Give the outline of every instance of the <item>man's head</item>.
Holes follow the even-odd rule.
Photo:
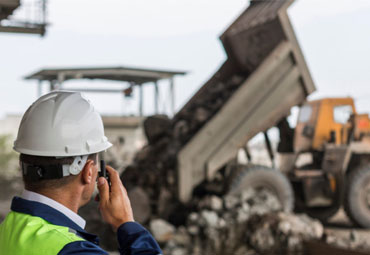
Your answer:
[[[42,172],[52,171],[58,167],[68,166],[74,163],[74,157],[59,158],[51,157],[34,156],[23,154],[20,155],[20,163],[22,170],[22,174],[24,185],[27,190],[42,194],[46,194],[51,191],[70,189],[74,185],[80,186],[82,190],[82,197],[81,199],[82,205],[89,201],[94,189],[94,183],[97,176],[98,166],[98,153],[88,155],[86,162],[80,173],[77,175],[71,175],[60,178],[45,179],[39,178],[35,178],[35,173],[24,173],[29,166]]]
[[[104,130],[102,120],[100,116],[94,109],[90,102],[82,97],[80,93],[61,91],[56,91],[43,96],[32,104],[23,116],[19,129],[17,138],[14,144],[14,149],[21,153],[20,158],[20,162],[22,170],[25,188],[35,192],[44,193],[55,190],[67,189],[72,185],[80,185],[81,190],[82,200],[89,199],[93,190],[98,169],[97,162],[97,154],[105,150],[111,146],[104,134]]]

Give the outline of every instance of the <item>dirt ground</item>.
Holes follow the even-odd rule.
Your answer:
[[[356,228],[352,223],[348,217],[346,215],[343,209],[340,209],[337,214],[332,217],[329,221],[329,223],[325,225],[325,232],[329,235],[337,237],[339,239],[344,239],[348,238],[352,239],[356,239],[359,241],[363,240],[363,241],[367,242],[367,240],[370,240],[370,229],[366,229]]]

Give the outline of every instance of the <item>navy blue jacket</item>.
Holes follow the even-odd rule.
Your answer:
[[[88,233],[62,213],[49,206],[42,203],[26,200],[19,197],[14,197],[11,206],[11,210],[16,212],[23,213],[42,218],[52,224],[67,227],[74,231],[79,236],[86,241],[78,241],[67,244],[57,255],[70,255],[75,254],[84,255],[109,254],[99,247],[99,240],[96,235]],[[118,228],[117,233],[120,255],[154,255],[163,254],[157,243],[150,233],[146,229],[136,222],[128,222],[123,224]]]

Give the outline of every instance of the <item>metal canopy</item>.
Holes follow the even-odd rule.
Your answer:
[[[51,81],[61,82],[72,79],[101,79],[105,80],[129,82],[135,85],[140,85],[149,82],[156,82],[162,79],[170,79],[176,75],[184,75],[187,73],[183,71],[174,71],[162,70],[146,69],[126,67],[104,67],[102,68],[79,68],[57,69],[43,69],[24,78],[27,79],[36,79],[40,81]]]
[[[122,82],[124,83],[125,87],[121,89],[100,88],[96,89],[92,88],[70,88],[67,90],[95,93],[122,93],[125,95],[131,95],[133,86],[139,86],[139,115],[143,117],[143,84],[148,83],[152,83],[154,86],[154,105],[155,113],[159,113],[159,95],[158,80],[169,80],[169,90],[172,114],[175,110],[174,77],[175,75],[186,75],[185,71],[161,70],[125,67],[117,66],[119,67],[78,68],[69,68],[43,69],[24,78],[28,80],[38,80],[38,96],[41,96],[42,92],[42,83],[45,81],[49,83],[50,91],[55,90],[63,90],[63,82],[74,79],[98,79]]]

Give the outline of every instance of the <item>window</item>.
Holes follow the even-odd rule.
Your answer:
[[[304,123],[309,121],[312,113],[312,107],[309,105],[304,105],[303,107],[302,105],[300,112],[298,121],[301,123]]]
[[[348,121],[350,117],[353,113],[352,106],[348,105],[340,105],[342,106],[338,106],[334,107],[334,121],[337,123],[342,124],[346,124]]]

